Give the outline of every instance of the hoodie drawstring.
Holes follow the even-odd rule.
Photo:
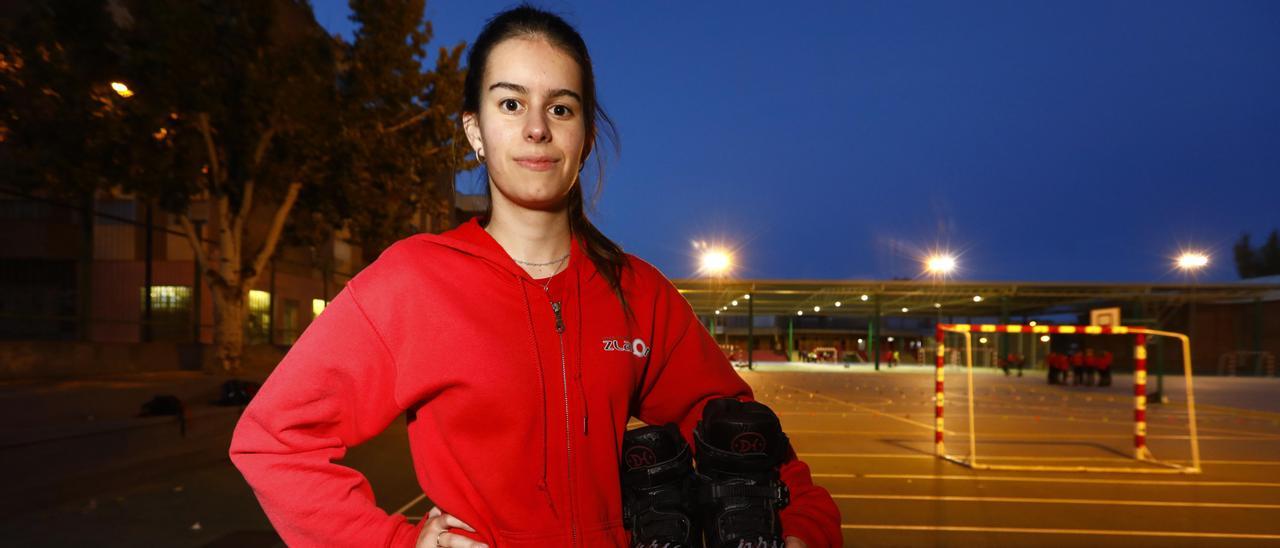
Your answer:
[[[543,363],[541,357],[540,349],[538,345],[534,320],[527,288],[523,280],[517,278],[517,282],[521,288],[526,309],[527,317],[533,352],[537,362],[537,370],[540,387],[542,419],[542,428],[544,451],[542,467],[542,476],[537,486],[545,495],[552,511],[558,517],[554,501],[549,491],[547,478],[548,474],[549,449],[548,436],[547,397]]]
[[[580,271],[575,268],[575,303],[578,309],[577,320],[577,373],[576,377],[581,399],[583,403],[583,433],[584,437],[588,434],[589,416],[589,406],[582,378],[585,365],[583,362],[583,354],[582,349],[584,332],[582,327],[583,317],[583,308],[581,296],[581,284]]]

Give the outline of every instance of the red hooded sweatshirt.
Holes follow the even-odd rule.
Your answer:
[[[725,396],[748,400],[753,395],[673,285],[653,267],[631,256],[621,282],[631,318],[575,240],[567,269],[549,280],[533,280],[474,220],[443,235],[417,235],[398,242],[352,280],[297,341],[244,412],[231,442],[230,457],[245,477],[281,538],[291,546],[414,546],[421,528],[378,508],[366,477],[339,463],[348,449],[377,435],[404,413],[417,480],[431,502],[475,528],[475,534],[452,530],[496,547],[545,546],[627,546],[629,535],[622,525],[619,461],[622,437],[632,414],[648,424],[677,423],[688,441],[706,401]],[[781,512],[784,534],[798,537],[812,547],[842,546],[839,512],[827,490],[812,484],[809,468],[792,455],[780,472],[791,493],[791,504]]]

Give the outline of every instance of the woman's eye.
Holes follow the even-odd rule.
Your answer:
[[[519,102],[514,99],[504,99],[500,104],[500,108],[505,111],[510,112],[514,112],[518,110],[520,106]]]
[[[566,106],[562,105],[554,105],[551,110],[553,115],[561,117],[568,116],[572,114],[572,110]]]

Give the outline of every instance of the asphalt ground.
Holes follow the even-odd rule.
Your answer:
[[[846,546],[1280,546],[1280,425],[1280,378],[1199,378],[1195,380],[1202,474],[1123,472],[1122,468],[1169,471],[1167,467],[1133,460],[1132,377],[1117,375],[1110,388],[1048,386],[1041,371],[1011,378],[991,370],[975,370],[973,427],[977,433],[970,446],[967,379],[963,368],[947,368],[946,446],[949,453],[963,457],[975,448],[979,463],[1105,468],[1106,472],[980,471],[933,456],[933,368],[918,366],[883,368],[781,364],[740,371],[761,400],[777,411],[799,455],[811,466],[815,481],[829,490],[840,507]],[[116,466],[96,465],[72,481],[48,485],[61,496],[33,497],[28,490],[14,495],[27,505],[10,504],[0,521],[0,546],[234,546],[250,548],[281,545],[245,483],[224,456],[235,410],[192,421],[189,450]],[[398,420],[380,436],[350,451],[344,463],[366,474],[383,509],[418,519],[432,506],[416,487],[402,421]],[[1187,408],[1181,378],[1170,376],[1164,384],[1170,403],[1149,406],[1149,446],[1155,459],[1186,466],[1191,458]],[[16,456],[57,442],[65,460],[91,463],[108,433],[18,446],[8,470],[23,479],[46,474],[52,451],[33,452],[41,458],[20,459]],[[145,444],[141,433],[161,428],[149,422],[130,430]],[[42,401],[71,390],[43,388]],[[7,396],[10,409],[19,409],[17,388]],[[65,400],[84,401],[89,392],[77,392]],[[159,387],[149,385],[133,399]]]
[[[1229,382],[1242,399],[1264,401],[1258,394],[1280,395],[1277,379],[1198,379],[1215,403],[1196,405],[1202,474],[1166,473],[1170,468],[1134,460],[1132,376],[1118,374],[1109,388],[1048,385],[1041,371],[1007,378],[997,370],[976,369],[973,380],[973,432],[970,437],[968,381],[964,368],[948,367],[945,386],[946,451],[959,457],[976,453],[978,463],[1097,468],[1096,472],[1007,471],[977,470],[935,457],[932,367],[904,367],[878,372],[810,367],[808,372],[767,370],[743,373],[762,399],[777,411],[801,458],[811,465],[815,481],[828,488],[840,507],[847,546],[1245,546],[1280,545],[1280,429],[1280,414],[1230,406]],[[1187,467],[1192,455],[1188,411],[1181,378],[1169,378],[1165,387],[1170,403],[1148,406],[1148,445],[1155,459]]]

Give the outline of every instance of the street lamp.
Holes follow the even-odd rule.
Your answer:
[[[1196,271],[1207,266],[1209,262],[1209,258],[1207,254],[1197,251],[1186,251],[1177,257],[1175,265],[1180,269],[1193,275]]]
[[[954,271],[957,265],[956,259],[948,253],[936,253],[926,258],[925,263],[925,268],[926,272],[936,277],[943,277],[947,276]]]
[[[123,82],[114,81],[110,83],[110,87],[122,98],[129,98],[134,95],[133,91]]]
[[[733,266],[733,257],[728,251],[721,249],[708,249],[703,252],[700,258],[699,273],[715,277],[722,277],[727,275]]]
[[[1196,310],[1196,304],[1195,291],[1198,272],[1209,265],[1209,254],[1196,250],[1184,250],[1175,260],[1175,267],[1183,271],[1185,277],[1189,277],[1189,297],[1187,321],[1187,338],[1194,340],[1194,321]],[[1163,360],[1159,360],[1157,367],[1157,388],[1155,394],[1152,394],[1150,399],[1160,403],[1166,402],[1163,392],[1164,365]]]

